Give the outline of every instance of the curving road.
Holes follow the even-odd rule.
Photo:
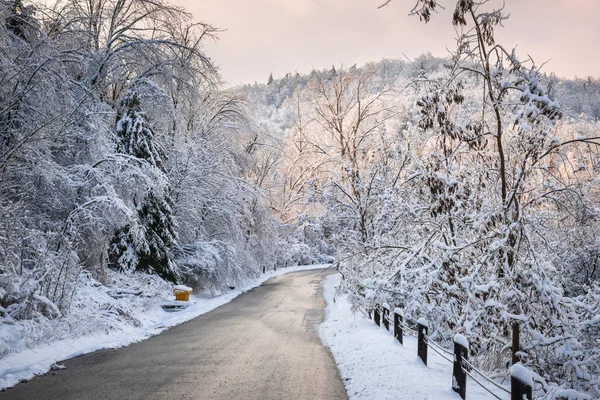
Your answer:
[[[261,400],[282,399],[290,400],[303,399],[326,400],[348,399],[332,356],[321,344],[315,329],[322,320],[324,304],[321,281],[328,272],[323,269],[288,274],[275,278],[208,313],[147,340],[122,349],[97,352],[63,362],[67,369],[42,376],[0,393],[0,399],[75,399],[79,400],[90,399],[196,399],[200,400],[227,399]]]

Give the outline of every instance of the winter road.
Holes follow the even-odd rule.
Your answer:
[[[147,340],[122,349],[97,352],[64,362],[66,369],[42,376],[0,393],[0,399],[117,399],[121,400],[146,399],[201,399],[254,400],[289,399],[334,400],[347,398],[334,361],[329,353],[321,344],[315,328],[323,319],[324,300],[322,294],[321,281],[328,272],[321,269],[288,274],[269,280],[262,285],[236,298],[232,302]]]

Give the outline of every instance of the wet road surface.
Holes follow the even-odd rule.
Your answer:
[[[313,270],[292,273],[269,280],[262,285],[238,297],[231,302],[193,320],[170,329],[157,336],[122,349],[101,351],[63,362],[66,368],[37,378],[0,393],[0,400],[87,399],[150,399],[247,400],[304,399],[327,400],[348,399],[333,359],[318,337],[316,326],[322,321],[325,304],[322,294],[321,280],[333,270]]]

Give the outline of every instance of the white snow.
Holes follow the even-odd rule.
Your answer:
[[[466,337],[460,334],[456,334],[454,337],[454,342],[460,345],[468,350],[469,349],[469,345],[468,341]]]
[[[187,292],[192,292],[193,290],[193,289],[187,286],[183,285],[175,285],[174,287],[173,285],[173,290]]]
[[[283,268],[277,271],[270,271],[249,282],[245,286],[222,295],[211,298],[204,298],[194,295],[190,295],[190,306],[182,311],[166,313],[158,304],[148,312],[139,311],[135,316],[142,322],[138,327],[124,323],[116,330],[101,332],[71,339],[60,340],[8,355],[0,360],[0,390],[11,387],[20,382],[30,380],[35,376],[47,373],[57,362],[104,349],[120,348],[143,340],[156,335],[169,328],[195,318],[229,302],[241,294],[261,284],[270,278],[297,271],[325,268],[329,265],[312,265],[306,266]],[[3,329],[0,329],[0,337]]]
[[[592,400],[592,397],[588,395],[580,393],[572,389],[562,389],[564,390],[560,390],[556,391],[553,395],[554,399],[569,400]]]
[[[381,400],[413,399],[418,400],[459,400],[460,396],[452,390],[452,364],[431,350],[428,354],[428,367],[417,358],[417,342],[415,337],[404,335],[404,345],[400,345],[385,328],[378,326],[361,314],[353,314],[346,297],[334,294],[341,277],[336,274],[327,278],[324,284],[324,293],[327,303],[325,320],[320,327],[321,340],[330,350],[337,364],[350,400],[366,399]],[[467,380],[467,399],[495,400],[495,398],[472,381]],[[506,398],[506,394],[493,387],[487,387],[501,398]]]
[[[533,379],[531,371],[522,365],[520,364],[514,364],[511,368],[511,376],[528,385],[532,387],[533,387]]]
[[[424,318],[420,318],[417,320],[417,324],[427,327],[428,327],[428,321]]]

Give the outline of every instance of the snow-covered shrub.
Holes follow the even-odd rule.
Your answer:
[[[196,291],[206,291],[212,294],[217,294],[229,288],[239,285],[243,279],[256,270],[250,269],[248,266],[240,265],[244,261],[237,258],[234,247],[226,242],[216,240],[209,242],[200,242],[184,246],[178,250],[176,261],[180,269],[183,281],[187,285],[191,287]]]
[[[15,314],[15,310],[7,309],[0,322],[0,357],[22,350],[64,339],[76,338],[91,334],[126,329],[140,325],[140,318],[148,311],[159,306],[161,300],[171,295],[171,285],[155,275],[140,273],[123,273],[107,270],[104,285],[93,279],[89,273],[83,271],[74,283],[70,301],[70,309],[58,318],[39,313],[32,318],[23,318]]]

